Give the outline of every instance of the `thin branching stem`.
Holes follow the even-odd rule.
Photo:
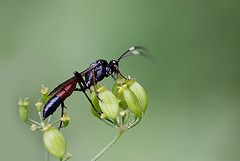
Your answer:
[[[33,120],[28,118],[27,122],[33,124],[35,124],[39,126],[43,126],[41,124]]]
[[[61,120],[62,119],[59,119],[55,121],[49,124],[53,125],[59,123]]]
[[[51,120],[51,116],[53,115],[50,115],[48,119],[47,124],[49,124]]]
[[[90,161],[96,161],[98,159],[108,150],[118,141],[121,136],[123,132],[119,132],[117,136],[104,148],[103,147],[102,151],[101,151]]]
[[[124,117],[124,121],[123,119],[124,124],[128,121],[129,117],[129,113],[126,113]]]
[[[111,127],[115,128],[117,126],[115,124],[111,124],[113,123],[108,121],[109,120],[99,118],[102,122]]]
[[[41,123],[43,120],[41,113],[42,112],[38,112],[38,113]]]
[[[135,127],[141,120],[143,118],[137,117],[136,116],[135,120],[128,125],[128,129]]]

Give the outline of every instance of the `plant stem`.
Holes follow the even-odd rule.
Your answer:
[[[118,134],[106,147],[102,149],[103,150],[99,152],[91,161],[96,161],[98,159],[108,150],[118,141],[123,132],[119,132]]]
[[[53,125],[60,122],[62,120],[60,119],[57,120],[49,124]]]
[[[48,124],[49,124],[51,119],[51,115],[52,116],[51,114],[48,119],[47,125]]]
[[[128,129],[132,128],[138,124],[141,120],[141,119],[142,118],[139,117],[135,118],[135,120],[131,123],[129,124]]]
[[[114,128],[117,126],[115,124],[111,124],[113,123],[108,121],[104,119],[102,119],[101,118],[99,119],[107,125]]]
[[[43,120],[41,113],[42,112],[38,112],[38,113],[41,123]]]
[[[28,119],[27,121],[32,124],[35,124],[41,127],[42,125],[39,123],[31,119]]]

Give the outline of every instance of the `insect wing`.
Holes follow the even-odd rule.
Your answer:
[[[67,85],[71,82],[74,81],[75,81],[75,77],[71,77],[71,78],[67,80],[59,85],[53,90],[50,92],[48,96],[52,96],[59,92],[61,90]]]
[[[91,66],[79,74],[82,76],[86,75],[88,72],[97,67],[100,63],[100,62],[96,63],[91,64]]]
[[[59,92],[61,90],[67,85],[71,82],[74,81],[75,81],[75,77],[71,77],[71,78],[67,80],[59,85],[53,90],[50,92],[48,96],[52,96]],[[91,66],[79,74],[82,76],[86,75],[86,73],[87,73],[98,66],[100,63],[93,63]]]

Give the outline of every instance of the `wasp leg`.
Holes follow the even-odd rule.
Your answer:
[[[61,104],[62,111],[61,112],[61,117],[63,117],[64,110],[65,106],[63,101]],[[59,131],[62,125],[62,121],[60,121],[60,124],[58,129]]]
[[[96,85],[95,78],[94,69],[92,70],[93,80],[93,86],[97,97],[101,102],[102,100],[98,95],[95,85]]]
[[[76,88],[75,87],[75,91],[82,91],[92,106],[95,111],[100,115],[101,115],[101,113],[97,111],[92,102],[88,96],[85,91],[86,91],[86,85],[82,77],[79,73],[75,71],[74,74],[77,81],[80,87],[80,89]],[[81,83],[83,83],[84,87],[83,87]]]
[[[115,82],[116,80],[116,79],[113,75],[112,73],[111,76],[114,80]]]
[[[126,80],[135,80],[133,79],[130,78],[130,79],[122,75],[122,74],[119,69],[117,65],[114,65],[114,66],[117,70],[120,75]]]

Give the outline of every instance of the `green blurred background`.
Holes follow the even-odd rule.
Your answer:
[[[19,0],[12,1],[0,0],[0,61],[1,105],[0,160],[44,160],[44,154],[41,131],[31,132],[29,127],[20,121],[18,114],[18,98],[30,97],[30,107],[29,111],[31,118],[38,119],[34,105],[40,96],[40,88],[42,83],[51,90],[63,81],[72,76],[74,70],[81,71],[87,68],[89,64],[100,58],[109,60],[118,58],[125,50],[134,45],[142,45],[148,48],[150,53],[158,64],[159,69],[140,56],[133,56],[123,60],[120,65],[122,73],[136,78],[140,84],[144,86],[149,98],[149,105],[143,120],[139,125],[123,134],[118,143],[99,160],[108,161],[132,160],[141,161],[240,161],[240,116],[240,92],[239,55],[240,47],[240,3],[236,0],[198,0],[194,1],[186,0],[165,0],[97,1],[33,1]],[[66,101],[67,111],[72,119],[68,128],[61,130],[67,141],[67,151],[74,155],[73,160],[90,160],[117,134],[115,130],[108,127],[90,114],[88,100],[80,93],[75,93]],[[101,84],[111,88],[113,80],[109,78],[104,80]],[[55,117],[60,116],[60,111],[56,111]]]

